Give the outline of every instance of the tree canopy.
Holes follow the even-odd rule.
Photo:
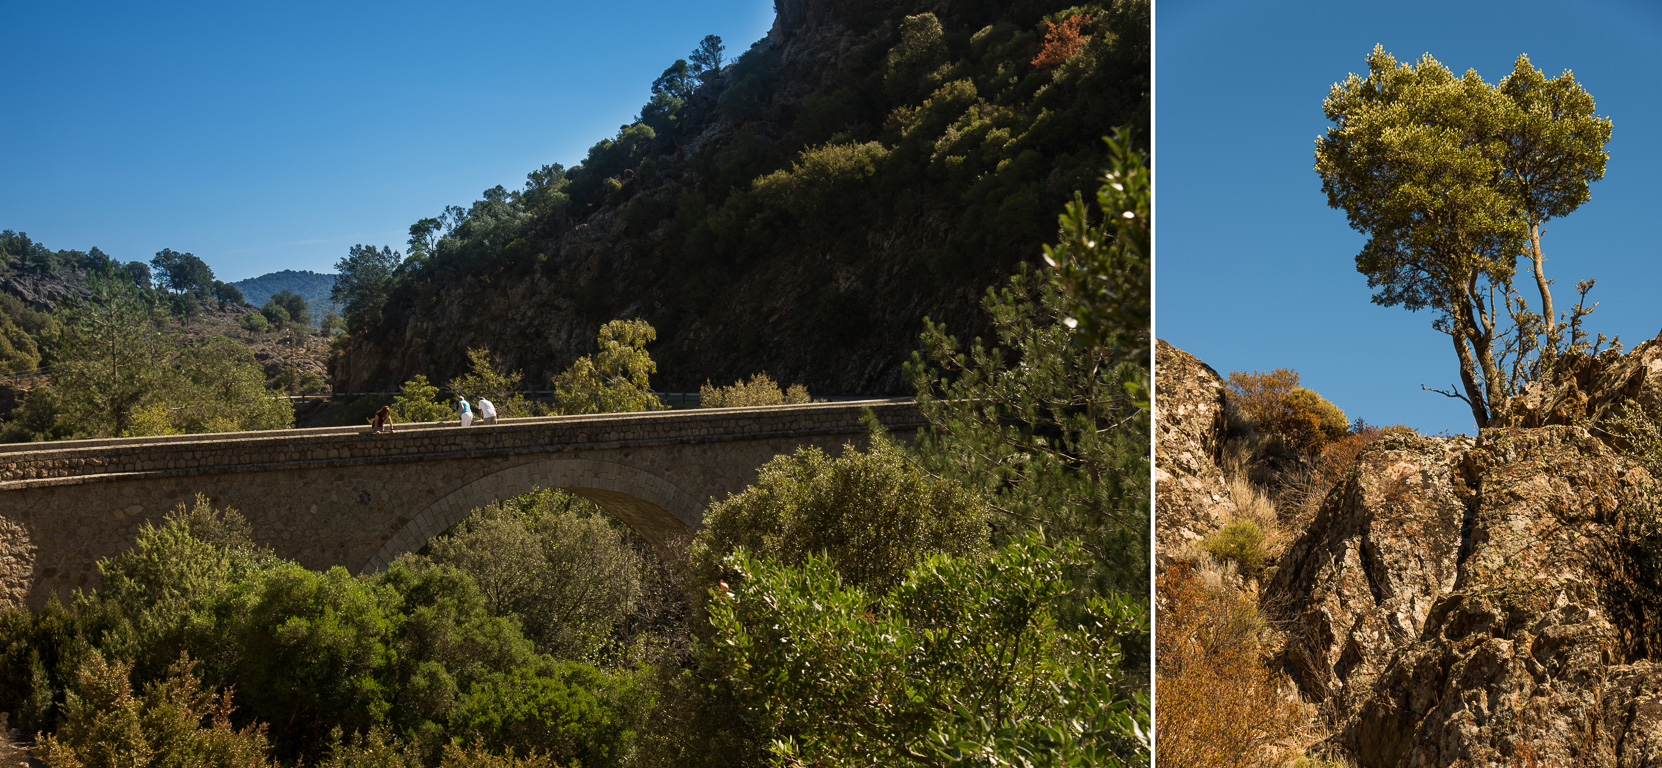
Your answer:
[[[1578,322],[1566,329],[1555,316],[1540,243],[1542,223],[1567,214],[1589,198],[1589,183],[1603,177],[1612,122],[1593,114],[1594,102],[1569,71],[1549,80],[1521,54],[1512,73],[1492,86],[1471,69],[1459,78],[1427,53],[1415,64],[1399,63],[1378,45],[1368,57],[1369,73],[1333,85],[1323,109],[1335,125],[1316,141],[1316,167],[1331,206],[1344,210],[1353,228],[1370,236],[1355,262],[1368,278],[1375,304],[1441,311],[1436,327],[1451,335],[1460,367],[1461,391],[1444,393],[1467,401],[1480,428],[1500,413],[1520,382],[1545,373],[1559,353],[1583,344]],[[1541,303],[1536,310],[1512,287],[1518,257],[1530,258]],[[1579,306],[1570,314],[1573,322],[1586,313]]]
[[[190,253],[181,253],[165,248],[156,254],[151,263],[158,285],[181,294],[187,293],[205,297],[212,295],[215,281],[213,272],[203,260]]]
[[[721,69],[724,61],[723,56],[724,46],[720,37],[712,34],[704,37],[689,57],[692,75],[699,75],[705,72],[715,72]]]
[[[339,275],[331,291],[331,299],[344,308],[348,332],[357,333],[379,312],[386,298],[393,273],[403,260],[402,254],[386,245],[378,249],[372,246],[359,244],[351,247],[349,255],[336,263],[335,267]],[[416,229],[424,226],[425,221],[412,227],[412,242],[418,241]]]

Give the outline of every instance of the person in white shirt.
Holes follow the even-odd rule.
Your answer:
[[[497,413],[493,403],[486,398],[480,398],[478,405],[478,409],[484,424],[495,424],[497,421]]]
[[[469,403],[465,398],[459,398],[457,409],[460,416],[461,427],[470,427],[473,416]]]

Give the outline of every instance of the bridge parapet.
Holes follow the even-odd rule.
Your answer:
[[[558,447],[602,448],[754,440],[759,438],[859,434],[863,410],[870,408],[881,423],[900,431],[923,425],[914,403],[908,400],[875,400],[839,403],[507,419],[495,425],[476,425],[463,429],[453,423],[405,424],[390,434],[369,434],[367,428],[341,427],[22,444],[0,447],[0,491],[145,473],[185,472],[192,475],[256,470],[309,463],[324,466],[430,460],[441,455],[461,457],[545,452]]]
[[[844,443],[864,440],[863,412],[869,408],[880,423],[904,437],[924,422],[909,399],[535,418],[461,428],[455,423],[398,425],[396,433],[374,435],[359,427],[114,439],[0,446],[0,603],[41,603],[47,594],[96,584],[96,562],[130,547],[141,527],[201,493],[246,515],[258,538],[281,555],[317,569],[340,565],[356,570],[381,567],[398,553],[417,549],[473,507],[536,487],[563,487],[591,498],[654,542],[699,526],[708,501],[740,490],[754,480],[757,467],[773,456],[808,444],[835,450]]]

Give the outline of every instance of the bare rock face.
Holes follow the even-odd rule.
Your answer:
[[[1463,536],[1444,528],[1401,537],[1397,544],[1456,555],[1442,558],[1444,584],[1418,631],[1401,638],[1366,691],[1350,686],[1360,703],[1342,714],[1342,728],[1333,741],[1365,766],[1446,766],[1460,764],[1653,765],[1662,760],[1652,733],[1638,724],[1657,720],[1655,704],[1617,694],[1621,689],[1636,693],[1658,676],[1648,662],[1629,665],[1625,645],[1608,612],[1607,564],[1615,557],[1613,530],[1648,476],[1627,464],[1582,428],[1487,429],[1459,461],[1470,490],[1470,517]],[[1430,501],[1411,488],[1403,500],[1416,504]],[[1360,470],[1378,465],[1377,451],[1362,460]]]
[[[1640,395],[1646,381],[1662,378],[1662,336],[1642,343],[1626,354],[1608,350],[1596,357],[1583,353],[1567,354],[1558,364],[1554,376],[1531,384],[1521,393],[1509,399],[1498,424],[1523,427],[1596,423],[1606,417],[1613,407],[1626,399]]]
[[[1224,414],[1226,383],[1213,369],[1163,340],[1158,340],[1155,359],[1156,487],[1156,541],[1160,564],[1170,563],[1171,555],[1186,541],[1197,540],[1220,525],[1222,509],[1233,503],[1220,463],[1225,424]]]
[[[1486,429],[1477,437],[1432,438],[1389,434],[1364,450],[1346,478],[1327,493],[1312,524],[1279,559],[1262,593],[1263,609],[1286,631],[1280,659],[1305,700],[1319,704],[1335,732],[1320,748],[1365,768],[1437,766],[1605,766],[1662,768],[1662,665],[1631,620],[1631,596],[1620,583],[1627,562],[1620,534],[1654,482],[1645,470],[1612,450],[1602,433],[1588,429],[1626,397],[1662,391],[1662,341],[1651,341],[1626,354],[1572,360],[1555,383],[1534,388],[1512,401],[1517,426]],[[1163,343],[1157,351],[1157,529],[1161,548],[1201,535],[1230,504],[1217,462],[1222,426],[1223,382],[1199,361]]]
[[[1382,439],[1360,457],[1356,469],[1329,493],[1308,532],[1290,546],[1266,592],[1265,606],[1292,626],[1286,653],[1287,666],[1306,697],[1340,717],[1354,711],[1371,691],[1373,682],[1398,649],[1418,638],[1436,599],[1454,586],[1462,532],[1472,497],[1462,460],[1472,438],[1428,438],[1411,435],[1391,435]]]

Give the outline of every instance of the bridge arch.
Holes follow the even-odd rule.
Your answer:
[[[381,570],[403,553],[417,551],[479,507],[540,488],[553,488],[571,492],[589,499],[636,531],[654,546],[663,546],[672,535],[688,533],[700,527],[705,504],[659,475],[624,464],[604,460],[555,458],[530,462],[503,469],[462,486],[424,508],[382,545],[377,553],[359,569],[362,574]]]

